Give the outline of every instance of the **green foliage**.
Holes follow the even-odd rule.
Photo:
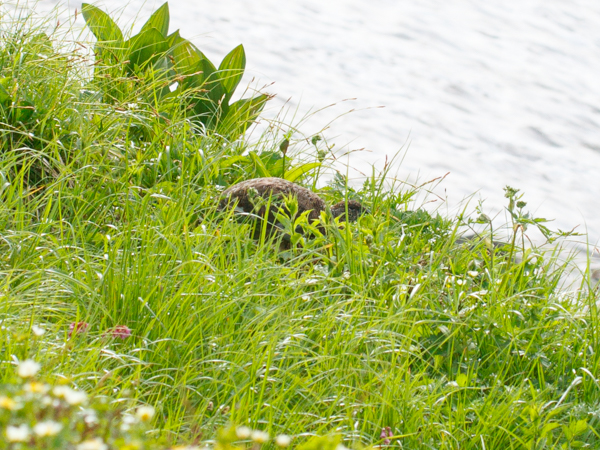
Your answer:
[[[291,133],[266,134],[255,144],[204,132],[205,124],[175,105],[180,99],[157,90],[165,86],[176,66],[161,66],[164,57],[141,53],[135,64],[114,52],[125,42],[110,22],[92,8],[97,34],[105,37],[96,51],[119,58],[122,78],[102,84],[100,75],[109,73],[109,64],[98,69],[94,81],[85,77],[89,62],[51,37],[41,38],[42,29],[13,25],[0,46],[3,151],[0,152],[0,395],[27,402],[23,384],[15,378],[13,364],[30,358],[42,363],[43,383],[86,392],[93,409],[97,400],[103,440],[126,438],[100,417],[112,417],[113,426],[141,405],[153,405],[156,411],[152,431],[138,434],[146,448],[160,441],[203,445],[217,435],[217,445],[226,450],[257,444],[266,438],[251,429],[293,437],[292,446],[310,449],[359,448],[370,443],[399,448],[463,449],[593,448],[599,440],[600,371],[597,289],[588,281],[566,290],[562,280],[570,266],[546,249],[526,245],[526,225],[542,223],[526,211],[515,189],[506,200],[513,220],[508,226],[509,243],[495,246],[497,232],[481,207],[473,221],[460,217],[442,217],[415,201],[422,191],[374,171],[361,187],[335,172],[330,183],[317,191],[331,204],[346,198],[360,200],[370,210],[355,223],[341,223],[326,214],[311,224],[306,215],[295,217],[297,203],[282,198],[285,207],[278,213],[283,228],[293,245],[285,251],[279,251],[280,234],[251,239],[253,222],[235,220],[232,212],[219,210],[221,189],[239,180],[264,175],[292,178],[315,189],[328,174],[330,147],[314,137],[312,154]],[[63,437],[73,446],[92,435],[85,435],[82,405],[64,405],[60,409],[23,407],[23,410],[0,409],[2,427],[25,423],[31,431],[38,420],[65,421]],[[190,74],[203,57],[175,33],[165,37],[167,18],[162,7],[143,31],[156,30],[168,41],[167,60],[179,51],[177,58]],[[464,226],[484,225],[476,239],[459,238]],[[19,116],[19,101],[35,104],[31,117]],[[229,125],[239,131],[247,125],[243,114]],[[184,100],[207,93],[182,90]],[[127,338],[115,338],[115,330],[127,327]],[[242,66],[240,54],[231,57],[231,66]],[[120,97],[106,94],[112,83]],[[163,95],[158,103],[149,94]]]
[[[265,94],[230,102],[243,76],[246,63],[246,57],[242,44],[235,48],[224,58],[218,68],[193,44],[180,36],[178,30],[169,35],[169,11],[167,2],[156,10],[142,27],[139,33],[127,40],[123,39],[123,34],[110,16],[91,4],[83,3],[82,12],[88,26],[96,38],[95,53],[97,64],[95,70],[95,87],[105,93],[107,100],[123,101],[134,93],[152,104],[167,104],[172,106],[163,110],[163,114],[169,119],[181,112],[210,131],[232,140],[237,139],[258,116],[270,97]]]
[[[76,389],[64,379],[49,382],[37,375],[41,365],[31,359],[17,363],[17,374],[0,386],[0,427],[2,434],[0,449],[96,450],[118,449],[123,450],[164,450],[168,448],[182,450],[201,450],[197,444],[169,446],[166,439],[154,436],[148,432],[156,412],[154,407],[145,405],[135,407],[122,399],[118,401],[110,396],[90,396],[81,389]],[[255,450],[270,440],[267,433],[245,427],[230,427],[218,431],[213,448],[217,450],[233,449],[245,450],[251,441]],[[278,447],[287,447],[291,439],[284,434],[273,439]],[[43,329],[36,332],[41,335]]]

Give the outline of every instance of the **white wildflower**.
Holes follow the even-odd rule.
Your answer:
[[[92,409],[83,409],[82,412],[83,419],[86,424],[90,425],[98,423],[98,418],[96,414],[96,411]]]
[[[136,417],[142,422],[146,422],[151,421],[155,414],[155,409],[151,406],[142,406],[137,409],[136,413]]]
[[[0,396],[0,407],[1,409],[5,409],[11,411],[19,409],[20,405],[13,399],[9,397],[4,396]]]
[[[469,276],[474,278],[478,276],[479,274],[479,272],[477,271],[468,271],[467,273]]]
[[[49,386],[45,384],[40,382],[32,381],[33,382],[26,383],[23,387],[24,391],[25,391],[32,394],[45,394],[49,391],[50,387]]]
[[[107,450],[108,446],[99,438],[96,438],[84,441],[77,445],[76,449],[79,450]]]
[[[67,403],[74,406],[84,404],[87,400],[87,394],[84,392],[71,389],[65,394],[65,399]]]
[[[85,403],[87,399],[87,394],[84,392],[75,390],[67,386],[56,386],[52,391],[55,396],[59,398],[63,398],[68,404],[73,405],[79,405]]]
[[[28,425],[22,424],[18,426],[8,426],[6,429],[6,437],[8,442],[24,442],[28,440],[30,435],[30,431]]]
[[[236,436],[240,439],[245,439],[249,438],[252,432],[252,431],[249,427],[245,426],[241,426],[236,428]]]
[[[72,390],[71,388],[67,386],[60,385],[55,387],[54,387],[52,391],[53,395],[59,398],[65,398],[68,394],[68,392]]]
[[[33,325],[31,329],[32,329],[33,334],[37,336],[42,336],[46,331],[45,329],[40,327],[36,325]]]
[[[62,424],[52,421],[45,421],[37,423],[33,428],[33,431],[37,436],[42,437],[49,437],[54,436],[59,433],[62,429]]]
[[[275,441],[276,445],[280,447],[288,447],[290,444],[292,439],[290,436],[283,434],[276,436]]]
[[[41,367],[40,364],[28,358],[27,360],[20,362],[17,368],[17,373],[19,377],[24,378],[29,378],[35,376],[39,371]]]
[[[258,430],[254,430],[253,432],[252,430],[251,436],[250,436],[253,441],[260,444],[266,443],[269,439],[269,434],[263,431]]]

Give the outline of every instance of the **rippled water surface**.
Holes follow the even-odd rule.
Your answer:
[[[187,1],[171,0],[171,30],[177,28],[217,62],[233,47],[243,42],[248,57],[248,74],[264,84],[276,82],[267,90],[278,95],[271,108],[274,112],[291,96],[290,105],[302,112],[352,98],[313,117],[303,129],[307,134],[318,130],[336,116],[352,108],[359,110],[338,119],[326,133],[339,146],[368,149],[350,162],[353,166],[364,167],[363,161],[378,164],[404,146],[409,148],[397,174],[400,178],[425,180],[450,173],[437,192],[449,197],[449,209],[476,190],[490,209],[504,206],[502,187],[508,184],[524,190],[529,206],[539,215],[557,219],[554,225],[567,230],[579,224],[588,228],[593,242],[600,237],[600,2],[589,0],[489,1],[445,0],[306,0],[302,1],[252,0]],[[122,1],[106,0],[96,5],[122,13],[122,24],[139,13],[141,23],[161,2],[130,0],[126,7]],[[45,6],[58,3],[44,0]],[[70,3],[71,11],[80,4]]]

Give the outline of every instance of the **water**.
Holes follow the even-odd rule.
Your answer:
[[[461,0],[307,0],[301,1],[259,0],[169,1],[171,12],[171,30],[178,28],[214,61],[218,61],[233,47],[243,42],[248,57],[248,83],[253,76],[262,84],[275,83],[266,90],[279,95],[270,107],[273,115],[287,98],[292,109],[299,105],[299,116],[314,106],[318,108],[352,97],[357,100],[343,102],[311,118],[302,130],[307,134],[318,131],[335,117],[352,108],[359,110],[336,120],[325,134],[339,147],[368,149],[352,158],[350,165],[365,169],[364,161],[380,167],[386,156],[408,147],[405,158],[397,170],[399,178],[425,181],[451,172],[436,191],[446,198],[449,211],[475,190],[491,212],[505,205],[502,188],[507,184],[522,189],[532,210],[539,216],[555,218],[554,227],[588,229],[592,243],[600,237],[600,3],[592,0],[522,0],[518,2]],[[139,24],[162,2],[131,0],[125,8],[121,1],[108,0],[95,4],[109,11],[122,11],[122,24],[139,12]],[[51,0],[44,0],[41,6],[57,4]]]

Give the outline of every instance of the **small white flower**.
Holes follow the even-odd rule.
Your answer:
[[[43,336],[41,335],[45,334],[46,330],[36,325],[33,325],[31,329],[32,329],[33,334],[34,334],[37,336]]]
[[[464,280],[460,279],[456,279],[456,284],[459,285],[463,285],[467,282]]]
[[[136,419],[133,415],[129,414],[123,414],[122,418],[122,422],[126,424],[130,425],[135,423]]]
[[[252,430],[251,436],[250,436],[253,441],[260,444],[266,443],[269,439],[269,434],[263,431],[258,430],[254,430],[253,432]]]
[[[0,408],[9,410],[11,411],[19,409],[21,405],[16,401],[13,399],[9,397],[4,396],[0,396]]]
[[[282,447],[288,447],[290,444],[292,439],[289,435],[282,434],[275,437],[275,442],[277,446]]]
[[[17,368],[17,373],[19,377],[23,378],[27,378],[35,376],[41,368],[40,364],[28,358],[27,360],[20,362]]]
[[[108,446],[99,438],[96,438],[84,441],[77,445],[76,449],[79,450],[107,450]]]
[[[85,403],[87,400],[87,394],[84,392],[75,390],[67,386],[56,386],[52,391],[55,396],[59,398],[63,398],[68,404],[73,405],[79,405]]]
[[[22,424],[18,426],[8,426],[6,429],[6,437],[9,442],[24,442],[28,440],[30,435],[30,431],[28,425]]]
[[[474,278],[478,276],[479,274],[479,272],[477,271],[468,271],[467,273],[469,276]]]
[[[37,436],[42,437],[47,437],[54,436],[59,433],[62,429],[62,424],[52,421],[46,421],[44,422],[39,422],[33,427],[33,431]]]
[[[151,406],[142,406],[137,409],[136,413],[136,417],[142,422],[146,422],[151,421],[155,414],[155,409]]]
[[[96,411],[92,409],[83,409],[82,412],[83,419],[85,423],[91,425],[97,423],[98,423],[98,417],[97,419]]]
[[[84,392],[71,389],[65,394],[65,399],[68,404],[73,405],[79,405],[84,404],[87,400],[87,394]]]
[[[32,394],[45,394],[49,391],[50,387],[46,384],[34,381],[27,383],[23,386],[24,391],[25,391]]]
[[[241,426],[236,428],[236,436],[240,439],[245,439],[249,438],[252,432],[252,431],[249,427],[245,426]]]

